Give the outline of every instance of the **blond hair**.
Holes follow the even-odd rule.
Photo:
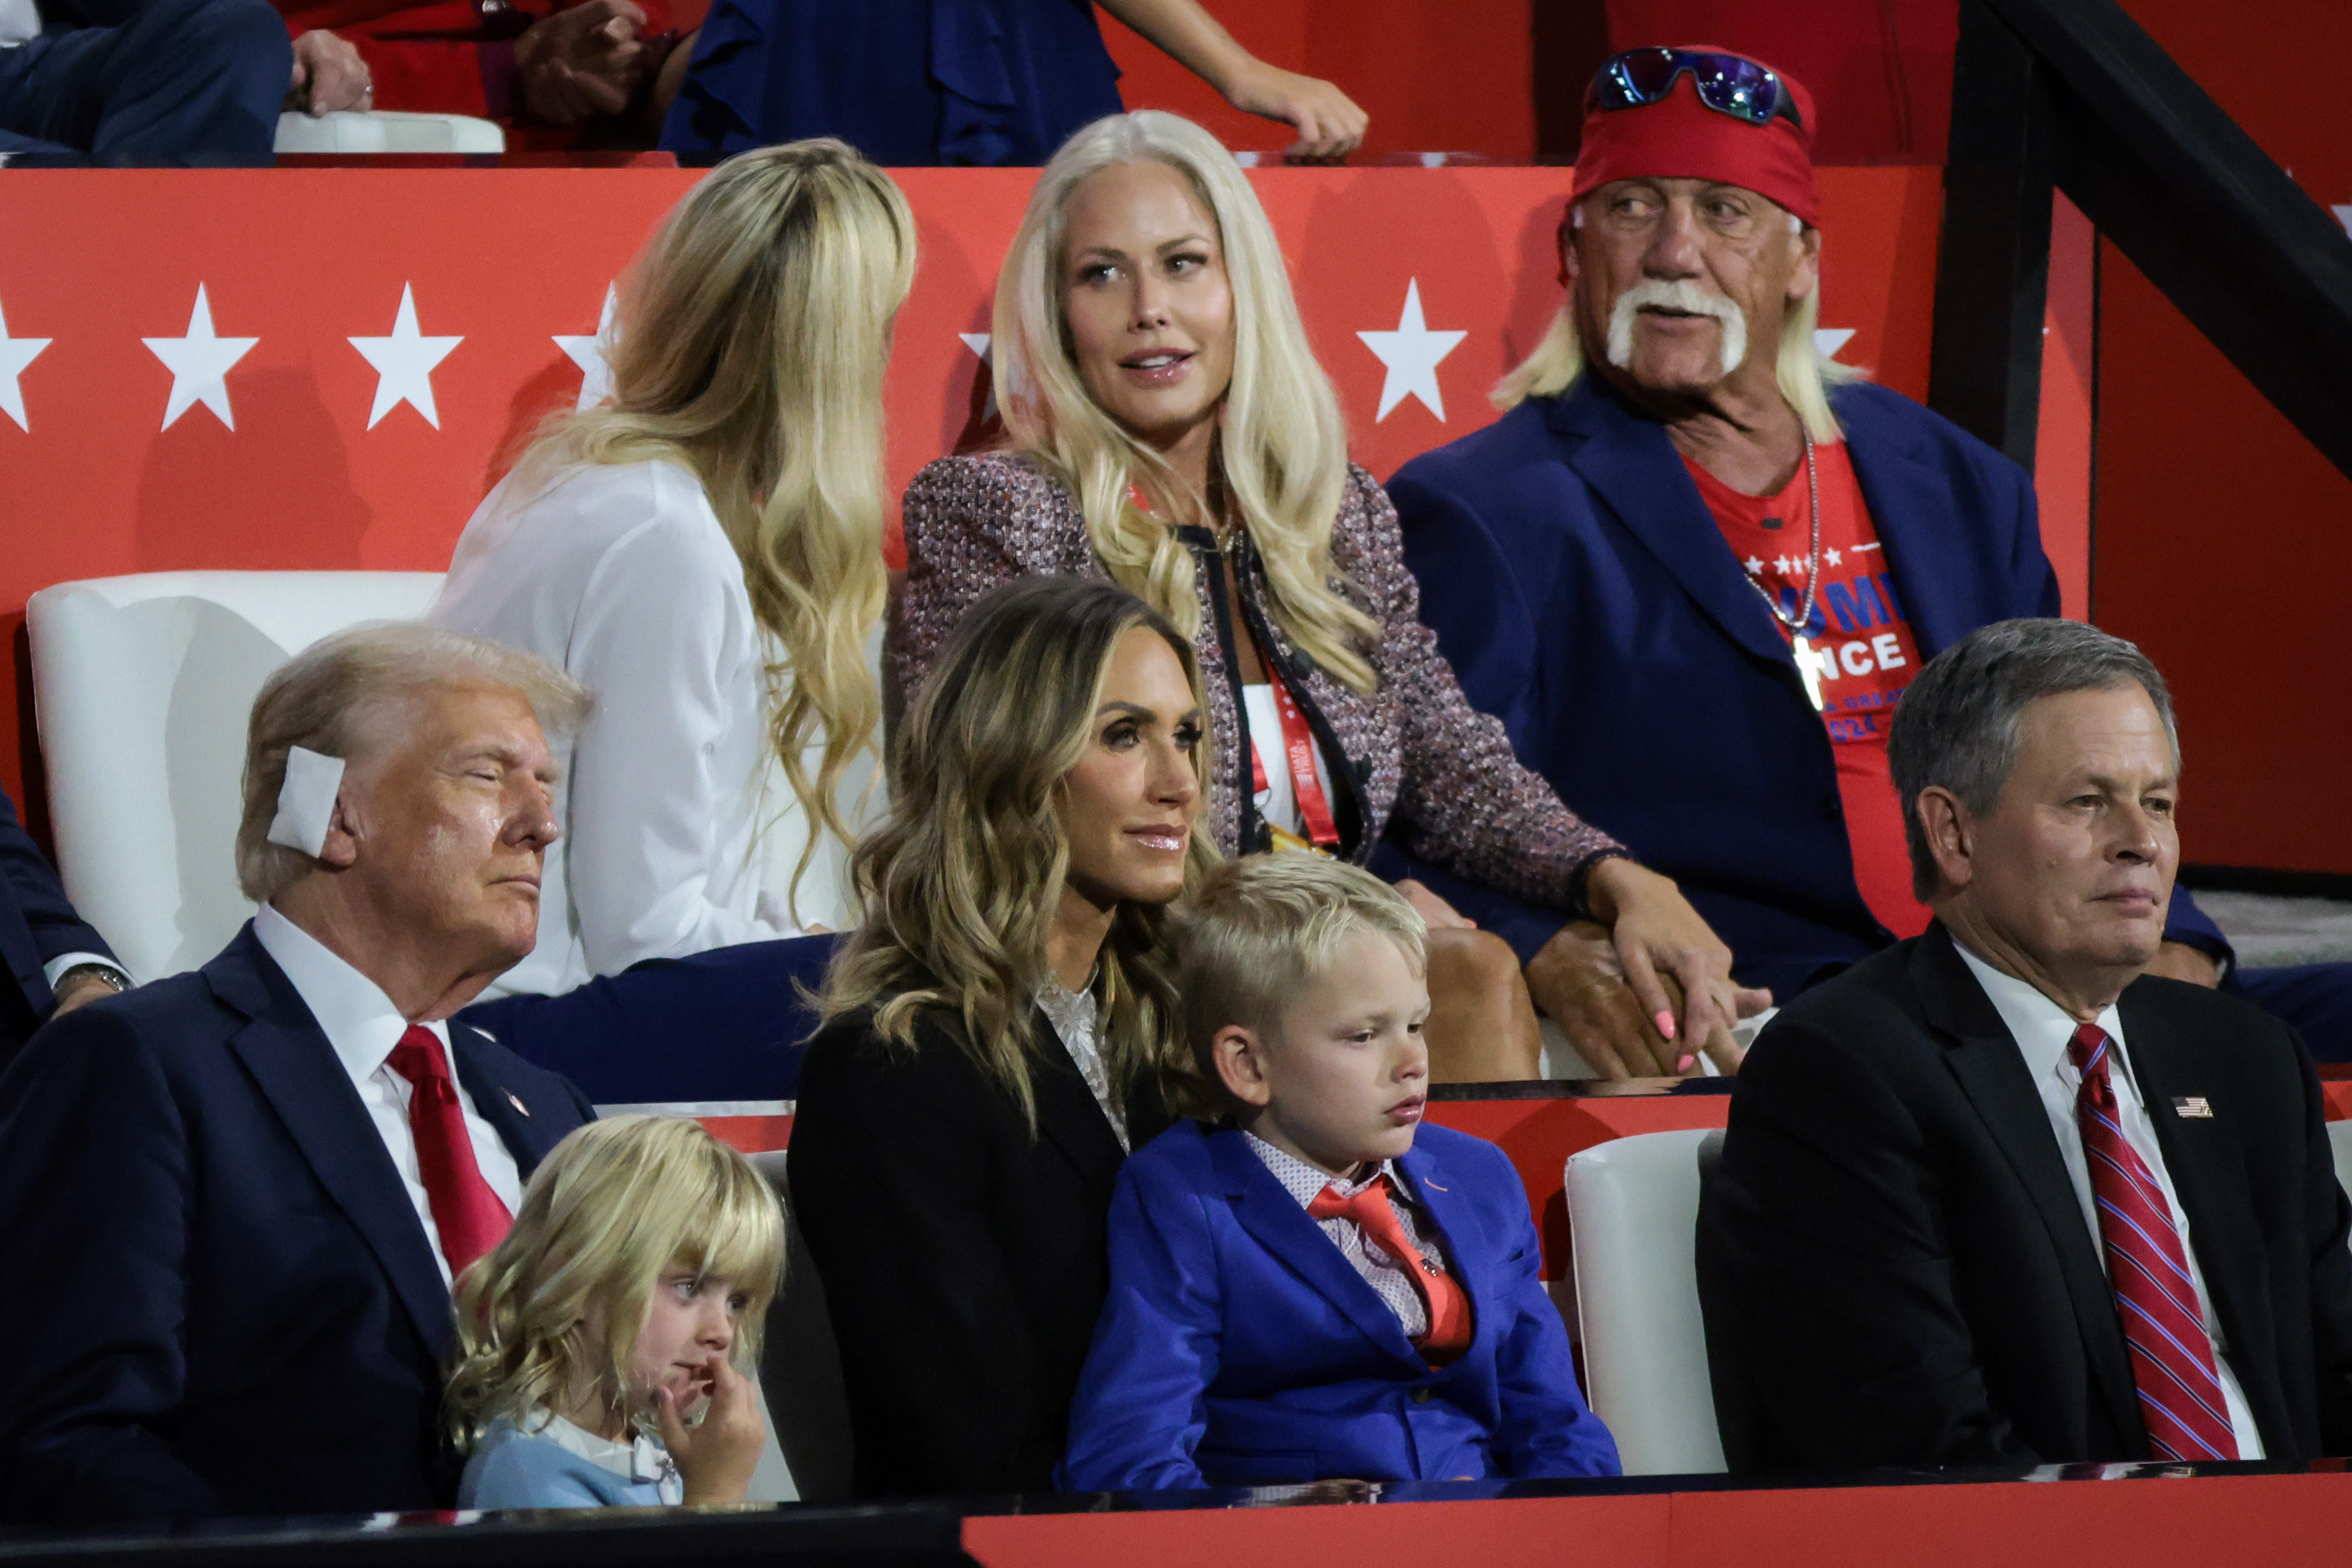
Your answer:
[[[896,1049],[914,1049],[916,1021],[926,1009],[946,1006],[960,1015],[975,1065],[1015,1102],[1034,1129],[1033,997],[1051,974],[1046,948],[1070,855],[1056,810],[1066,781],[1090,746],[1108,668],[1120,639],[1138,626],[1153,631],[1175,652],[1196,705],[1204,700],[1193,649],[1162,617],[1125,589],[1097,579],[1049,575],[1017,580],[981,598],[961,622],[897,734],[889,814],[852,860],[863,921],[835,956],[821,1005],[825,1019],[871,1009],[875,1032]],[[1105,1054],[1121,1098],[1139,1081],[1157,1076],[1165,1093],[1179,1093],[1183,1067],[1175,984],[1162,944],[1163,910],[1128,902],[1119,908],[1097,961]],[[1215,857],[1196,821],[1188,851],[1188,882]],[[1211,776],[1205,737],[1194,760],[1198,778]]]
[[[1360,867],[1323,856],[1292,851],[1258,854],[1226,862],[1209,872],[1175,913],[1172,931],[1186,1034],[1197,1072],[1212,1085],[1219,1083],[1213,1043],[1220,1031],[1234,1025],[1260,1033],[1278,1028],[1285,1009],[1320,975],[1340,945],[1360,933],[1382,936],[1394,942],[1416,973],[1426,973],[1426,927],[1423,917],[1397,889]]]
[[[1820,289],[1817,285],[1788,311],[1777,353],[1776,377],[1780,389],[1809,436],[1819,444],[1833,444],[1843,439],[1843,428],[1830,404],[1830,388],[1865,378],[1865,370],[1835,362],[1821,353],[1815,336],[1819,317]],[[1570,389],[1585,369],[1585,356],[1575,316],[1576,300],[1572,290],[1533,352],[1504,376],[1489,395],[1490,402],[1507,413],[1528,397],[1554,397]],[[1802,226],[1792,220],[1791,239],[1801,243]]]
[[[661,1274],[674,1268],[730,1280],[749,1296],[728,1359],[747,1376],[758,1364],[763,1317],[783,1268],[785,1238],[781,1200],[749,1160],[689,1119],[631,1114],[591,1122],[569,1133],[538,1166],[508,1236],[463,1273],[457,1285],[457,1359],[446,1391],[450,1428],[461,1450],[471,1449],[495,1418],[526,1426],[538,1410],[560,1411],[591,1389],[614,1410],[626,1410],[643,1392],[629,1389],[627,1371]],[[592,1308],[601,1309],[603,1336],[591,1335]]]
[[[418,622],[381,622],[355,626],[315,643],[283,665],[265,680],[249,715],[236,859],[240,889],[256,903],[267,902],[317,867],[319,861],[299,849],[268,841],[291,749],[297,746],[349,763],[362,763],[402,739],[407,727],[396,721],[403,705],[436,689],[488,686],[509,688],[527,700],[543,732],[551,738],[576,729],[593,703],[590,692],[572,677],[531,655],[481,637]]]
[[[841,141],[823,138],[761,149],[728,159],[682,200],[647,244],[627,278],[610,356],[614,390],[607,405],[551,419],[519,465],[518,497],[538,495],[568,466],[672,459],[695,473],[742,563],[753,614],[783,655],[768,668],[770,744],[811,827],[789,889],[794,896],[824,833],[855,843],[835,799],[847,771],[876,737],[881,700],[865,647],[886,602],[883,387],[891,321],[912,285],[917,236],[909,207],[893,181]]]
[[[1206,504],[1161,456],[1104,412],[1086,389],[1065,328],[1065,214],[1074,190],[1091,175],[1115,166],[1154,161],[1178,171],[1215,224],[1232,294],[1234,336],[1232,378],[1219,416],[1216,456],[1228,500],[1250,536],[1265,574],[1271,616],[1293,643],[1334,677],[1367,694],[1378,682],[1366,651],[1380,634],[1376,622],[1335,588],[1330,539],[1349,474],[1345,425],[1335,391],[1309,348],[1279,246],[1254,190],[1231,154],[1206,131],[1173,114],[1141,110],[1097,121],[1072,135],[1041,173],[997,282],[992,326],[994,393],[1011,441],[1071,491],[1084,517],[1091,548],[1110,575],[1152,605],[1188,640],[1199,633],[1201,616],[1193,557],[1160,518],[1190,518]],[[1149,498],[1159,519],[1132,504],[1130,481]]]

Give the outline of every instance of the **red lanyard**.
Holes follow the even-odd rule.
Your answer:
[[[1269,664],[1265,671],[1281,732],[1282,746],[1291,776],[1299,817],[1313,846],[1334,850],[1342,841],[1315,766],[1315,742],[1309,727],[1280,672]],[[1264,795],[1270,787],[1258,746],[1250,742],[1254,793]],[[1129,497],[1133,505],[1149,517],[1153,510],[1139,487],[1130,479]],[[1248,722],[1245,712],[1240,716],[1245,731]]]

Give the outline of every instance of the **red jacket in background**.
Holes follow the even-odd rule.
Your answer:
[[[462,114],[510,121],[520,112],[516,92],[514,41],[529,26],[563,6],[557,0],[275,0],[293,37],[319,28],[333,32],[356,46],[373,77],[376,110]],[[665,0],[636,0],[647,16],[645,37],[658,37],[670,27]]]

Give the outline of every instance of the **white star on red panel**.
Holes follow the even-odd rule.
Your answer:
[[[0,412],[5,412],[22,430],[30,431],[19,379],[23,372],[54,340],[10,337],[4,314],[0,314]]]
[[[583,373],[583,386],[575,407],[584,410],[601,404],[612,392],[612,376],[607,350],[614,342],[614,325],[617,303],[617,286],[609,283],[595,333],[589,335],[552,335],[552,340]]]
[[[411,286],[405,285],[392,334],[385,337],[354,337],[347,340],[378,373],[379,380],[367,427],[371,429],[403,401],[411,405],[436,430],[439,426],[430,374],[463,340],[460,336],[428,337],[421,335]]]
[[[258,342],[257,338],[220,338],[215,333],[205,285],[199,283],[186,333],[181,338],[142,338],[142,342],[172,373],[173,380],[161,429],[168,430],[191,406],[200,404],[211,410],[226,427],[235,430],[232,405],[225,381],[226,374]]]
[[[1824,359],[1833,359],[1841,349],[1856,335],[1853,329],[1816,329],[1813,334],[1817,350]]]
[[[1751,575],[1759,575],[1763,568],[1764,563],[1760,560],[1752,556],[1743,563],[1746,571]]]
[[[1375,423],[1382,422],[1407,395],[1418,397],[1442,423],[1445,416],[1436,366],[1468,335],[1465,331],[1433,331],[1426,327],[1416,279],[1411,279],[1397,330],[1391,331],[1360,331],[1356,334],[1384,364],[1386,373]]]

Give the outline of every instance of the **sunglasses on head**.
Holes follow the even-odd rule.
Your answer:
[[[1774,71],[1736,55],[1664,47],[1647,47],[1622,52],[1605,63],[1588,91],[1586,108],[1611,110],[1647,106],[1666,100],[1681,74],[1690,73],[1700,102],[1707,109],[1760,127],[1783,115],[1801,129],[1803,123],[1791,94]]]

